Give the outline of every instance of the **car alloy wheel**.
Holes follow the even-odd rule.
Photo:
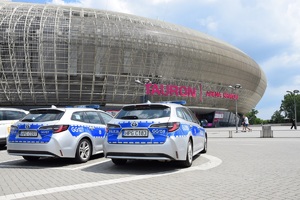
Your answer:
[[[91,153],[91,144],[89,140],[87,139],[82,139],[79,143],[76,151],[76,155],[75,160],[80,163],[86,162],[90,159]]]
[[[184,167],[190,167],[192,165],[193,159],[193,146],[191,140],[189,140],[187,145],[187,149],[186,160],[181,162],[181,166]]]

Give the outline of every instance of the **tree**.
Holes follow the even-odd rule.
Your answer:
[[[283,123],[284,121],[284,117],[281,113],[281,111],[276,110],[272,116],[271,118],[271,122],[274,123]]]
[[[256,114],[258,114],[258,111],[255,109],[253,109],[245,115],[248,117],[250,125],[251,124],[256,124],[257,120]]]
[[[250,125],[251,124],[265,124],[269,123],[269,120],[264,120],[257,117],[256,115],[260,112],[257,111],[259,110],[253,109],[251,111],[246,114],[244,114],[248,117]]]
[[[283,111],[285,113],[285,117],[290,118],[288,119],[293,119],[295,117],[294,108],[294,102],[296,103],[297,113],[297,121],[299,121],[300,119],[300,95],[290,94],[286,94],[284,97],[284,99],[281,104],[280,111]]]

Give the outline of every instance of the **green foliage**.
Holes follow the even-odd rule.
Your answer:
[[[283,111],[284,113],[284,117],[288,118],[289,119],[293,119],[295,116],[294,101],[296,104],[297,112],[296,110],[297,116],[297,121],[299,121],[300,117],[300,95],[288,94],[286,94],[283,99],[281,104],[280,111]]]
[[[251,124],[256,124],[257,120],[258,122],[256,115],[257,113],[258,115],[258,111],[256,109],[252,109],[251,111],[246,114],[244,114],[248,117],[250,125]]]
[[[246,114],[244,114],[248,117],[250,125],[251,124],[266,124],[270,122],[268,120],[264,120],[259,118],[256,116],[259,112],[255,109],[252,109],[251,111]]]
[[[285,122],[284,118],[285,118],[281,113],[281,111],[276,110],[272,116],[271,119],[271,123],[284,123]]]

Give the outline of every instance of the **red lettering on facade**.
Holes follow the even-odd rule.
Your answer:
[[[191,97],[196,98],[197,96],[197,89],[192,87],[184,86],[170,85],[156,84],[152,84],[148,83],[150,84],[145,84],[146,94],[149,95],[173,96],[182,97]],[[206,91],[205,95],[207,97],[222,98],[227,99],[238,100],[239,96],[237,94],[229,93],[223,93],[215,91]],[[203,101],[202,96],[203,94],[202,87],[201,83],[199,89],[199,93],[200,97],[199,98],[201,102]]]
[[[187,88],[184,86],[180,86],[179,89],[179,95],[183,97],[188,96],[187,92]]]
[[[188,96],[195,97],[196,97],[196,88],[194,88],[188,87]]]
[[[157,84],[153,84],[152,86],[152,90],[151,94],[154,95],[155,94],[160,95],[161,94],[160,89],[159,89]]]
[[[146,93],[147,95],[151,94],[150,91],[150,87],[153,85],[149,83],[150,84],[145,84],[146,89]]]
[[[171,97],[174,93],[176,95],[174,96],[178,96],[178,86],[174,85],[171,85],[170,88],[170,95]]]

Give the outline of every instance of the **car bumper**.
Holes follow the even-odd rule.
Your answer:
[[[105,141],[104,146],[104,151],[105,157],[109,158],[126,159],[133,159],[156,160],[185,160],[186,156],[187,145],[188,137],[168,137],[165,143],[161,144],[111,144]]]
[[[74,138],[67,133],[59,133],[61,134],[53,135],[51,138],[48,143],[28,142],[25,141],[21,142],[13,142],[8,140],[7,143],[7,150],[8,154],[12,155],[25,156],[30,156],[51,157],[74,157],[75,153],[76,143],[70,141],[74,141]]]
[[[5,145],[6,143],[6,138],[0,138],[0,145]]]

